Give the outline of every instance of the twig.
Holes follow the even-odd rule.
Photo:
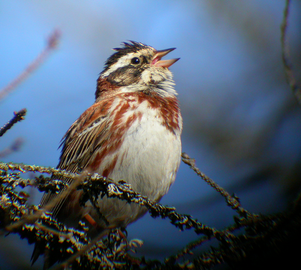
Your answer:
[[[243,208],[242,208],[238,198],[230,195],[226,190],[217,184],[211,179],[199,170],[195,165],[195,160],[189,157],[189,155],[183,152],[182,155],[182,160],[185,164],[189,165],[191,169],[195,171],[197,175],[201,177],[204,181],[212,187],[218,192],[225,198],[227,203],[231,206],[231,208],[237,211],[242,217],[251,216],[253,215]]]
[[[301,104],[301,89],[298,87],[292,71],[292,66],[289,60],[289,48],[287,38],[287,34],[288,20],[289,12],[290,0],[286,0],[283,19],[281,26],[281,37],[282,55],[282,59],[284,67],[286,77],[289,84],[299,103]]]
[[[97,236],[89,243],[83,247],[73,255],[68,258],[68,259],[63,262],[59,264],[55,267],[54,267],[49,270],[55,270],[64,269],[70,264],[78,257],[84,254],[85,253],[94,246],[97,242],[101,240],[108,231],[109,230],[106,230],[102,232]]]
[[[44,62],[45,62],[46,58],[49,56],[50,52],[56,48],[60,37],[60,31],[58,30],[54,30],[49,37],[47,41],[47,44],[43,51],[39,54],[35,60],[28,65],[28,66],[22,73],[6,86],[0,90],[0,100],[2,99],[11,92],[35,70]]]
[[[0,137],[4,135],[13,125],[20,121],[24,120],[24,116],[26,115],[27,111],[25,108],[23,109],[18,112],[14,112],[14,117],[6,124],[2,127],[1,126],[0,133]]]
[[[45,232],[52,234],[56,236],[65,238],[70,239],[72,236],[69,234],[63,233],[59,231],[55,230],[41,224],[37,223],[34,225]]]
[[[33,223],[40,218],[43,213],[51,210],[57,202],[64,198],[68,197],[68,195],[78,187],[85,177],[86,177],[87,173],[85,170],[84,172],[79,175],[77,175],[72,183],[69,187],[64,189],[60,194],[53,199],[41,209],[37,211],[33,214],[24,216],[22,219],[5,227],[6,232],[7,231],[12,231],[24,225],[25,224],[29,224]]]
[[[166,259],[166,261],[173,260],[177,260],[187,254],[192,254],[192,250],[203,244],[205,242],[210,240],[210,238],[206,236],[202,236],[202,237],[196,240],[189,243],[177,253],[177,254]],[[224,229],[222,232],[227,233],[232,232],[238,229],[259,223],[264,221],[264,217],[257,215],[253,215],[251,218],[247,219],[236,219],[236,223],[235,224]]]
[[[19,150],[23,144],[24,143],[24,139],[21,137],[17,138],[16,138],[12,144],[8,147],[0,151],[0,158],[3,158],[11,154],[11,153],[19,151]]]
[[[62,176],[68,178],[72,177],[71,178],[75,177],[76,174],[70,173],[66,171],[61,170],[52,168],[53,167],[48,167],[32,165],[19,164],[15,163],[6,163],[0,162],[0,169],[6,171],[10,170],[13,171],[19,171],[23,173],[26,172],[37,172],[41,173],[54,174],[54,177]]]

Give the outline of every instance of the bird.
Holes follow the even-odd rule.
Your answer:
[[[175,180],[181,159],[181,135],[183,127],[183,123],[172,73],[169,68],[180,59],[161,60],[165,56],[176,48],[160,50],[136,41],[123,42],[121,48],[114,48],[114,53],[105,61],[104,69],[98,77],[94,104],[90,107],[73,123],[64,136],[60,146],[62,150],[57,168],[74,173],[79,173],[86,171],[92,174],[96,173],[116,181],[123,180],[130,185],[133,190],[155,202],[159,202],[168,191]],[[71,227],[75,227],[81,219],[88,216],[97,226],[98,231],[103,231],[115,228],[124,228],[144,215],[147,211],[146,207],[114,198],[102,197],[97,200],[97,209],[88,201],[84,206],[80,205],[81,190],[76,190],[63,199],[59,200],[51,210],[53,217]],[[40,204],[42,208],[58,194],[49,192],[44,194]],[[32,261],[36,260],[38,255],[33,254]]]

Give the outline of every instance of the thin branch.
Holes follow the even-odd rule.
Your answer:
[[[281,28],[281,37],[282,55],[282,59],[286,76],[287,79],[289,84],[299,103],[301,104],[301,91],[300,87],[297,86],[296,80],[293,74],[292,67],[292,65],[289,60],[289,56],[290,56],[288,43],[287,36],[288,21],[289,11],[291,0],[286,0],[283,19],[282,21]]]
[[[185,164],[189,165],[191,169],[195,171],[198,176],[199,176],[207,183],[223,196],[226,200],[226,201],[231,208],[237,211],[242,217],[251,216],[253,215],[243,208],[242,208],[238,198],[236,196],[232,196],[223,188],[217,184],[211,179],[199,170],[195,165],[195,160],[189,157],[189,155],[183,152],[182,155],[182,160]]]
[[[13,125],[20,121],[24,120],[24,116],[26,115],[27,111],[25,108],[23,109],[18,112],[14,112],[14,117],[6,124],[2,127],[1,126],[0,133],[0,137],[4,135]]]
[[[24,143],[24,139],[21,137],[17,138],[16,138],[12,144],[8,147],[0,151],[0,158],[2,158],[6,157],[12,153],[15,152],[19,151],[21,147]]]
[[[2,100],[7,95],[11,92],[22,82],[35,70],[44,62],[52,51],[57,48],[58,43],[60,36],[60,31],[56,29],[52,32],[47,41],[47,45],[46,46],[33,62],[31,62],[28,66],[22,73],[6,86],[0,90],[0,100]]]
[[[85,253],[95,245],[99,241],[104,237],[104,235],[108,233],[108,230],[106,230],[102,232],[86,245],[83,247],[73,255],[63,262],[52,268],[49,270],[54,270],[65,269],[69,265],[77,258]]]
[[[57,202],[64,198],[68,197],[68,195],[78,187],[85,177],[86,177],[87,173],[85,170],[84,172],[79,175],[77,175],[72,183],[69,187],[64,189],[60,194],[53,199],[41,209],[30,215],[23,216],[23,218],[14,223],[10,224],[10,225],[5,227],[5,230],[10,232],[24,225],[25,224],[29,224],[33,223],[39,219],[43,213],[50,211],[54,207]]]
[[[69,234],[63,233],[59,231],[55,230],[41,224],[37,223],[35,223],[35,226],[47,233],[60,237],[62,237],[70,239],[72,236]]]
[[[0,169],[6,171],[10,170],[13,171],[18,171],[23,173],[26,172],[37,172],[42,173],[53,174],[55,178],[56,177],[60,177],[60,176],[68,178],[69,177],[73,178],[77,174],[70,173],[66,171],[55,169],[51,167],[38,166],[34,165],[29,165],[13,163],[6,163],[0,162]]]

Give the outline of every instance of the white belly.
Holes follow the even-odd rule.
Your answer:
[[[113,154],[102,162],[98,172],[101,176],[103,172],[117,155],[117,161],[114,170],[107,176],[115,181],[123,180],[130,184],[133,190],[143,195],[147,196],[150,200],[159,201],[168,191],[175,178],[180,163],[181,151],[180,129],[174,133],[162,125],[162,119],[156,115],[156,110],[148,108],[142,104],[141,105],[144,112],[142,116],[133,122],[131,126],[124,135],[124,140],[120,148]],[[99,206],[101,211],[113,226],[126,226],[135,220],[146,212],[146,208],[133,203],[130,204],[120,200],[105,197],[99,200]],[[137,113],[138,109],[130,113]],[[125,115],[126,118],[131,115]],[[96,211],[91,208],[92,212]],[[91,216],[95,216],[96,212]]]
[[[143,195],[147,196],[152,200],[158,200],[167,192],[170,186],[175,181],[175,176],[179,166],[181,153],[181,146],[180,135],[177,136],[169,131],[160,123],[159,119],[150,114],[144,114],[141,120],[137,120],[131,128],[127,132],[123,143],[119,151],[122,158],[118,159],[114,170],[109,177],[115,180],[122,179],[131,184],[132,188]]]

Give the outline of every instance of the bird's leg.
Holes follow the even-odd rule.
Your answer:
[[[127,231],[125,229],[119,228],[118,227],[118,232],[121,238],[127,240]]]
[[[88,213],[87,213],[82,217],[85,218],[88,223],[97,230],[101,229],[100,228],[100,227],[93,217]]]

